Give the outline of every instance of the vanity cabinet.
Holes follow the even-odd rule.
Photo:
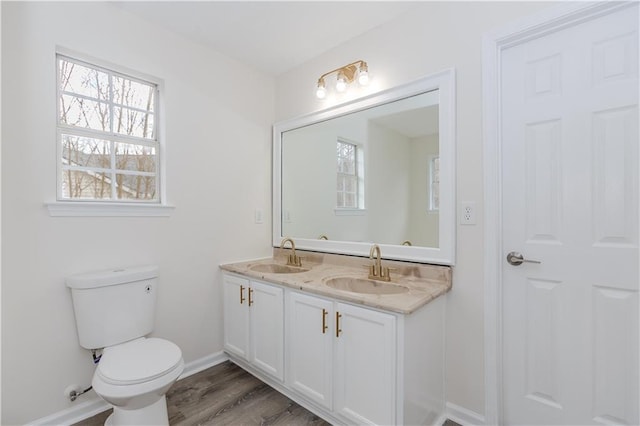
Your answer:
[[[256,368],[281,381],[284,379],[284,313],[283,288],[234,276],[225,274],[223,282],[224,306],[224,349],[246,361]]]
[[[233,361],[279,391],[333,424],[421,425],[442,423],[444,419],[444,297],[439,297],[410,313],[404,314],[374,308],[286,286],[274,285],[226,272],[223,279],[224,294],[224,349]]]
[[[288,364],[287,369],[287,385],[314,402],[356,424],[374,424],[387,425],[395,423],[396,316],[369,309],[296,292],[287,292],[287,324],[286,343]]]

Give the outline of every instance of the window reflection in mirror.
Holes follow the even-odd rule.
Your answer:
[[[331,240],[400,245],[409,240],[413,246],[439,247],[439,169],[439,118],[438,89],[292,130],[282,132],[282,224],[282,234],[313,240],[324,234]]]

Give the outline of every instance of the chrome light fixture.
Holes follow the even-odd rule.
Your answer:
[[[326,84],[326,78],[332,74],[336,73],[336,82],[335,89],[339,92],[343,92],[347,90],[349,84],[356,80],[356,75],[358,83],[362,86],[366,86],[369,82],[368,66],[366,62],[361,60],[359,60],[328,72],[320,76],[317,83],[316,96],[320,99],[325,98],[327,93]]]

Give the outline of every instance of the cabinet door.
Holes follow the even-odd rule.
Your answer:
[[[396,424],[396,318],[392,315],[337,302],[335,328],[338,336],[335,340],[335,411],[356,424],[366,424],[389,425]]]
[[[223,275],[223,299],[224,321],[224,349],[229,352],[248,360],[249,336],[249,319],[248,298],[249,281],[235,276]]]
[[[256,367],[280,380],[284,379],[284,313],[283,288],[252,281],[250,287],[248,298],[250,302],[251,344],[251,353],[250,362]]]
[[[334,337],[333,328],[333,302],[320,298],[294,292],[288,293],[287,328],[287,385],[310,400],[330,410],[332,409],[332,375],[333,341]]]

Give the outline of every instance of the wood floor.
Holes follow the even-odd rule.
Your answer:
[[[215,425],[295,425],[330,426],[327,422],[305,409],[229,361],[222,363],[179,381],[166,394],[170,426]],[[112,410],[108,410],[72,426],[102,426]],[[461,426],[448,419],[443,426]]]
[[[300,425],[329,426],[327,422],[305,409],[229,361],[225,362],[179,381],[170,390],[167,395],[167,402],[169,419],[171,426],[212,425]],[[111,410],[77,423],[73,426],[96,426],[103,425]]]

